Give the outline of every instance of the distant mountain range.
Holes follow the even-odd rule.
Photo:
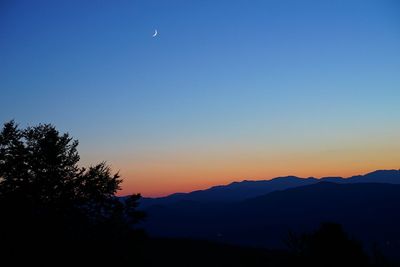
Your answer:
[[[163,198],[147,200],[145,207],[149,217],[143,225],[150,235],[162,237],[180,237],[213,240],[235,244],[274,248],[283,247],[289,230],[299,233],[313,230],[322,222],[336,222],[342,224],[351,235],[364,242],[369,250],[375,243],[388,255],[395,257],[400,249],[400,170],[385,170],[348,178],[330,177],[319,179],[312,178],[282,177],[266,181],[245,181],[184,194],[176,194]]]
[[[155,198],[143,198],[140,205],[144,208],[154,205],[167,205],[182,201],[211,202],[239,202],[249,198],[253,198],[259,196],[278,190],[282,190],[301,186],[314,184],[323,181],[338,183],[383,183],[400,184],[400,170],[379,170],[363,175],[352,176],[348,178],[336,177],[326,177],[317,179],[313,177],[306,178],[302,178],[294,176],[279,177],[269,180],[261,180],[253,181],[245,180],[241,182],[234,182],[227,185],[221,185],[212,187],[208,189],[195,191],[188,193],[176,193],[165,197]]]

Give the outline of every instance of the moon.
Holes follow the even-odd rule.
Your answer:
[[[158,34],[158,32],[156,28],[155,31],[153,35],[152,36],[152,37],[156,37]]]

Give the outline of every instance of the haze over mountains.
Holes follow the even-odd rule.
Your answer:
[[[284,247],[289,230],[299,233],[312,231],[322,222],[333,222],[340,223],[353,236],[364,243],[369,250],[376,245],[387,255],[395,258],[400,248],[400,170],[383,170],[348,178],[330,177],[319,179],[311,178],[285,177],[277,178],[267,181],[245,181],[184,194],[174,194],[165,198],[153,199],[146,199],[143,206],[148,213],[148,219],[143,225],[152,236],[191,238],[219,241],[226,243],[273,248],[280,248]]]

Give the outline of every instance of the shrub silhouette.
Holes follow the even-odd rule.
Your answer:
[[[302,266],[354,266],[369,266],[369,261],[368,257],[363,250],[361,244],[350,238],[345,232],[340,224],[327,222],[321,224],[318,230],[309,234],[304,234],[299,236],[291,232],[289,233],[289,237],[287,240],[288,247],[294,255],[293,264],[299,264]]]
[[[78,141],[72,139],[67,133],[61,135],[54,126],[46,124],[20,129],[14,121],[5,123],[0,134],[0,224],[1,252],[3,257],[19,256],[13,260],[19,259],[24,255],[29,255],[30,260],[37,258],[40,262],[50,257],[70,259],[86,257],[89,261],[112,260],[117,253],[122,253],[121,249],[140,237],[139,232],[132,228],[132,225],[142,219],[144,214],[136,209],[140,195],[134,195],[127,197],[122,201],[114,195],[120,188],[122,180],[118,174],[111,174],[110,168],[104,162],[87,168],[81,167],[77,164],[80,158],[77,149]],[[114,245],[115,241],[120,242],[121,248]]]

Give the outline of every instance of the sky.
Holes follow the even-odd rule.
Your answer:
[[[379,169],[400,169],[400,2],[393,0],[291,1],[287,0],[253,1],[244,0],[92,1],[87,0],[55,1],[5,0],[0,2],[0,123],[13,119],[22,126],[52,122],[61,132],[68,132],[80,142],[81,165],[88,165],[106,160],[124,179],[121,195],[139,192],[146,196],[160,196],[175,192],[184,192],[246,179],[268,179],[278,176],[295,175],[304,177],[349,176]],[[158,36],[151,37],[157,28]]]

